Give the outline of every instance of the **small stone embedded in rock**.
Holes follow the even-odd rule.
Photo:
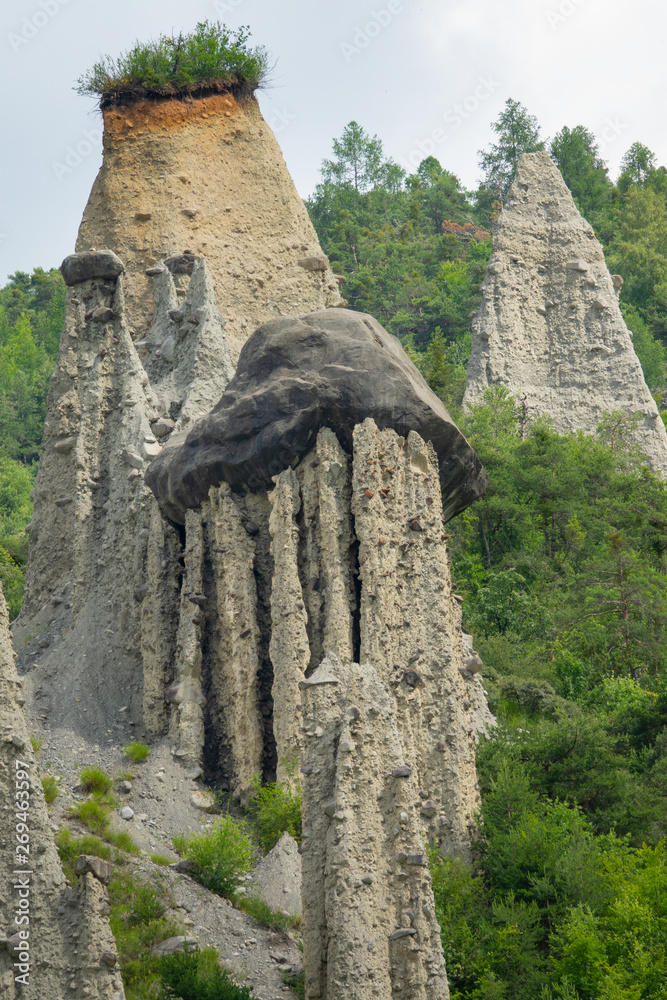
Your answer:
[[[148,591],[148,585],[144,584],[134,589],[133,594],[134,598],[137,603],[142,603]]]
[[[91,279],[102,278],[115,278],[125,270],[123,263],[117,255],[109,250],[102,250],[83,253],[75,253],[65,258],[60,269],[66,285],[70,286],[78,284]]]
[[[411,669],[404,672],[403,679],[406,684],[410,687],[416,687],[422,680],[421,674],[417,671],[413,669]]]
[[[245,521],[244,524],[244,528],[246,532],[249,536],[256,536],[259,532],[259,527],[252,521]]]
[[[151,425],[154,433],[157,438],[167,437],[175,428],[175,422],[168,418],[161,417]]]
[[[391,777],[409,777],[412,773],[412,769],[408,764],[394,768],[391,772]]]
[[[66,454],[72,451],[77,441],[77,437],[66,437],[55,442],[54,450],[59,453]]]
[[[308,271],[314,272],[319,271],[325,271],[329,265],[329,260],[325,255],[321,254],[322,255],[313,255],[302,259],[298,262],[301,267]]]
[[[195,862],[190,859],[183,858],[169,866],[173,871],[184,874],[190,873],[195,867]]]
[[[134,451],[126,447],[123,451],[122,456],[126,463],[138,470],[142,468],[144,464],[144,459]]]
[[[114,952],[108,951],[104,951],[100,957],[100,963],[106,965],[110,967],[114,967],[118,963],[119,959],[118,955]]]
[[[123,794],[129,794],[132,790],[133,787],[131,782],[126,780],[122,780],[118,786],[118,790]]]
[[[183,936],[173,936],[157,944],[152,948],[151,953],[154,956],[159,957],[172,954],[175,952],[194,951],[197,947],[198,943],[196,938]]]
[[[89,873],[93,874],[97,879],[105,885],[108,885],[112,876],[112,865],[108,862],[95,856],[84,855],[80,855],[77,860],[75,870],[77,875]]]
[[[95,322],[101,324],[109,322],[114,318],[115,314],[111,308],[105,307],[99,307],[92,311],[91,319]]]
[[[130,806],[126,806],[121,809],[120,814],[121,818],[125,820],[131,820],[134,816],[134,811]]]
[[[196,808],[206,812],[209,812],[215,809],[216,803],[215,795],[211,792],[205,791],[196,791],[191,794],[190,800],[191,804]]]

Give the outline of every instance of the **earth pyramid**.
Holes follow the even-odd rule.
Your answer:
[[[525,406],[528,415],[549,416],[559,432],[585,431],[593,434],[605,414],[619,411],[634,418],[632,436],[655,472],[667,475],[667,433],[645,380],[617,301],[623,278],[609,273],[601,246],[592,229],[578,211],[558,169],[545,151],[522,156],[494,235],[493,250],[482,289],[482,302],[472,322],[473,336],[464,406],[479,402],[488,386],[503,385]]]

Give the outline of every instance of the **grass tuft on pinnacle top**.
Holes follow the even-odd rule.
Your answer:
[[[116,59],[106,55],[77,81],[76,92],[85,96],[99,96],[101,109],[128,104],[144,98],[202,96],[206,94],[231,92],[239,96],[249,96],[266,82],[269,69],[267,52],[261,47],[250,48],[247,43],[250,37],[249,29],[243,25],[234,33],[219,23],[199,22],[192,33],[169,37],[164,35],[155,40],[144,43],[137,42],[133,48]]]

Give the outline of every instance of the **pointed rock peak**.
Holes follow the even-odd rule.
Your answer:
[[[490,386],[501,385],[522,401],[528,418],[549,416],[560,433],[579,431],[594,435],[605,414],[618,411],[634,417],[634,441],[655,471],[667,474],[667,434],[647,384],[618,304],[623,277],[609,274],[602,248],[589,224],[583,219],[557,167],[544,151],[522,156],[494,235],[492,254],[482,288],[482,303],[472,321],[473,338],[464,405],[479,403]]]

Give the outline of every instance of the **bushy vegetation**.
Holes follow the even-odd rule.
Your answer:
[[[236,94],[249,95],[266,81],[268,70],[268,56],[262,47],[249,48],[250,35],[248,27],[241,27],[234,33],[223,25],[206,21],[198,23],[193,32],[176,36],[161,36],[156,40],[145,43],[137,42],[133,48],[115,59],[107,55],[78,80],[77,93],[89,96],[99,96],[102,108],[130,102],[147,97],[170,97],[232,91]]]
[[[210,948],[203,951],[197,948],[181,953],[175,953],[162,959],[160,963],[160,976],[162,987],[160,1000],[225,1000],[252,1000],[252,987],[238,985],[226,970],[220,967],[215,953]]]
[[[263,785],[258,775],[254,777],[255,794],[248,809],[260,848],[264,853],[268,853],[280,839],[285,832],[289,833],[299,844],[301,840],[301,785],[294,777],[294,767],[289,781],[281,782],[274,782]]]
[[[256,856],[256,849],[253,843],[250,830],[244,822],[237,820],[229,814],[217,816],[209,829],[199,834],[192,833],[176,835],[173,840],[175,848],[185,857],[196,864],[191,874],[203,885],[210,890],[222,896],[231,897],[238,886],[240,876],[246,874],[253,866]]]

